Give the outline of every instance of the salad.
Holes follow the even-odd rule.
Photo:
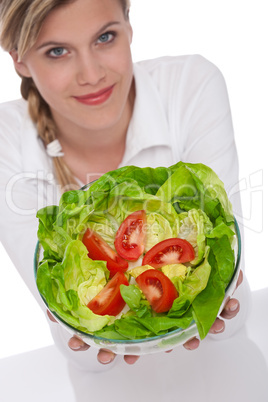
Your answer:
[[[236,239],[233,212],[223,184],[213,170],[204,165],[179,162],[172,166],[155,168],[123,167],[105,174],[99,179],[83,189],[63,193],[58,206],[48,206],[38,211],[37,216],[39,220],[38,238],[43,250],[43,256],[38,267],[36,279],[38,288],[49,309],[69,325],[85,333],[113,340],[130,340],[147,338],[165,334],[179,328],[186,329],[195,321],[201,339],[205,338],[218,313],[225,295],[225,291],[233,275],[235,267],[235,245]]]

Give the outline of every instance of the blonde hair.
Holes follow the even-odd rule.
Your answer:
[[[19,60],[34,45],[45,19],[54,8],[76,1],[74,0],[0,0],[0,46],[5,50],[9,52],[14,49],[17,49]],[[28,101],[28,107],[30,116],[36,126],[39,137],[42,139],[45,147],[57,137],[57,128],[52,117],[49,106],[41,96],[32,78],[21,77],[21,93],[23,98]],[[54,157],[53,160],[56,177],[63,191],[79,188],[73,174],[61,157]],[[129,0],[119,0],[122,6],[126,19],[128,19],[128,13],[130,5]]]

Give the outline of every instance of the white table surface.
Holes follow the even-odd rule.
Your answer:
[[[230,339],[218,341],[203,341],[200,347],[195,351],[190,352],[181,347],[176,348],[173,352],[146,356],[141,357],[135,365],[127,366],[119,355],[116,364],[111,370],[100,373],[90,373],[77,370],[70,366],[54,345],[5,358],[0,359],[0,398],[1,402],[25,401],[30,402],[52,402],[117,401],[140,402],[155,401],[178,401],[191,402],[195,401],[208,402],[212,401],[225,402],[241,401],[246,402],[268,402],[268,344],[267,340],[268,324],[261,318],[268,305],[268,288],[252,292],[253,303],[251,312],[245,327]]]

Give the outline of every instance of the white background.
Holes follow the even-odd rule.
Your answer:
[[[245,240],[244,247],[247,275],[252,291],[268,287],[268,269],[266,249],[268,236],[266,211],[268,162],[266,137],[268,132],[267,112],[268,74],[267,42],[268,34],[266,10],[267,0],[132,0],[131,18],[134,34],[132,49],[134,61],[165,55],[191,54],[196,53],[201,54],[217,65],[223,73],[227,83],[240,162],[240,180],[244,222]],[[1,330],[0,358],[35,349],[52,344],[52,340],[44,318],[32,296],[25,287],[0,244],[1,278],[0,284]],[[11,100],[19,97],[19,79],[14,71],[9,55],[0,50],[0,102]]]

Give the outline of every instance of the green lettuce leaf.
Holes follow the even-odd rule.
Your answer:
[[[52,260],[43,261],[37,271],[37,285],[40,292],[44,298],[50,310],[54,312],[68,324],[88,333],[91,333],[102,328],[114,320],[109,316],[100,316],[95,314],[83,304],[84,300],[88,297],[92,297],[92,293],[88,296],[85,282],[89,283],[91,281],[94,287],[99,286],[101,289],[107,282],[108,272],[105,263],[101,261],[92,261],[87,256],[87,248],[78,240],[70,242],[66,248],[65,254],[62,263],[56,262]],[[79,296],[79,292],[83,294],[82,301]]]
[[[210,251],[209,247],[206,247],[204,260],[201,265],[194,269],[192,273],[184,280],[182,280],[177,276],[177,281],[173,281],[179,293],[179,297],[175,299],[171,308],[168,313],[168,317],[182,317],[189,308],[193,303],[196,298],[206,287],[210,276],[211,270],[211,266],[208,261],[209,251]]]
[[[205,213],[205,212],[199,209],[192,209],[186,212],[179,214],[179,226],[178,237],[186,240],[194,247],[195,253],[195,260],[191,261],[191,265],[197,265],[203,260],[206,244],[206,235],[213,230],[213,224]]]
[[[168,202],[172,202],[179,212],[183,211],[187,211],[194,208],[203,210],[213,223],[218,217],[223,217],[226,222],[233,222],[234,218],[233,217],[232,206],[228,198],[222,182],[213,170],[202,164],[192,164],[180,162],[170,167],[172,173],[168,179],[158,191],[157,194],[162,199]]]

